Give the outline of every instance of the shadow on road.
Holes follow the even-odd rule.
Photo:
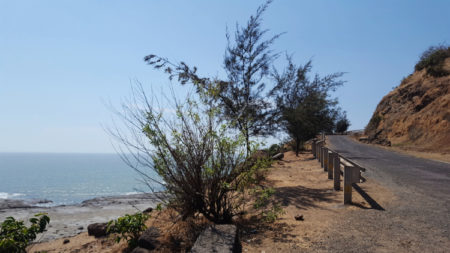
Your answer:
[[[380,210],[381,211],[385,211],[385,209],[372,198],[362,189],[356,184],[352,184],[353,188],[362,196],[371,207],[370,209]],[[364,209],[369,209],[359,204],[353,203],[353,205],[357,206]]]

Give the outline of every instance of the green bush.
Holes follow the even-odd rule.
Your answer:
[[[278,152],[279,154],[282,150],[280,146],[281,145],[276,144],[272,144],[269,149],[268,151],[270,156],[271,157],[277,154]]]
[[[28,220],[31,224],[30,227],[25,226],[23,221],[16,220],[12,217],[7,217],[0,225],[0,253],[26,252],[25,249],[32,241],[36,239],[36,235],[45,231],[46,226],[50,223],[50,219],[45,213],[40,213]]]
[[[110,233],[114,233],[121,234],[116,236],[116,242],[119,243],[123,239],[127,241],[129,249],[135,248],[137,245],[138,239],[142,232],[147,229],[145,222],[150,216],[142,213],[137,213],[132,215],[128,214],[118,218],[117,220],[113,220],[107,223],[107,231]]]
[[[415,70],[418,71],[425,69],[428,75],[436,77],[440,77],[449,75],[450,73],[444,69],[444,64],[446,58],[450,57],[450,47],[442,45],[437,46],[432,46],[422,53],[419,62],[415,66]]]
[[[350,125],[350,124],[349,120],[345,117],[340,119],[336,122],[335,131],[337,133],[345,133]]]

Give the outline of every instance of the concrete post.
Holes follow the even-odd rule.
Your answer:
[[[333,165],[334,183],[334,189],[337,191],[341,190],[340,189],[340,159],[338,154],[336,152],[336,154],[333,158]]]
[[[324,147],[324,152],[323,150],[324,154],[323,165],[324,171],[327,171],[328,167],[328,161],[329,155],[328,148]]]
[[[320,161],[320,151],[321,147],[320,142],[319,142],[316,147],[317,159],[319,163]]]
[[[344,204],[351,204],[352,200],[352,171],[353,167],[349,166],[345,166],[344,169]]]
[[[321,157],[320,156],[321,143],[319,142],[316,146],[316,152],[318,161],[320,162]]]
[[[324,154],[325,147],[322,146],[321,149],[321,166],[323,169],[324,165],[324,156],[325,152]]]
[[[315,153],[316,149],[316,146],[315,148],[316,144],[316,140],[313,140],[311,144],[311,151],[315,159],[316,155],[316,151]]]
[[[322,132],[322,140],[325,140],[325,134],[326,133]]]
[[[327,165],[328,171],[328,179],[333,179],[333,169],[334,157],[338,154],[331,151],[329,151],[328,160],[328,167]]]

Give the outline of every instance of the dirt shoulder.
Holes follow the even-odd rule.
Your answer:
[[[297,157],[291,152],[287,152],[282,162],[275,163],[267,178],[267,183],[277,191],[276,197],[285,212],[277,221],[250,232],[244,231],[242,238],[243,252],[316,252],[328,240],[327,236],[330,230],[339,229],[343,235],[351,236],[352,231],[347,231],[338,226],[338,222],[348,219],[350,213],[363,213],[373,209],[369,203],[353,190],[353,205],[343,205],[343,191],[333,191],[333,181],[328,179],[327,175],[310,153],[304,153]],[[396,198],[392,193],[369,178],[365,183],[360,184],[361,189],[369,195],[382,206],[386,206]],[[304,221],[295,220],[294,216],[303,215]],[[340,245],[344,250],[346,245]]]

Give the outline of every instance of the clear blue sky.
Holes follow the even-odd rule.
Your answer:
[[[114,152],[108,136],[101,127],[110,123],[112,115],[102,101],[106,100],[116,105],[129,93],[130,80],[137,79],[150,87],[169,83],[164,75],[153,70],[143,62],[143,56],[153,53],[175,60],[183,60],[198,67],[201,74],[223,76],[222,63],[226,42],[225,27],[233,29],[236,22],[243,24],[263,1],[206,1],[151,1],[100,1],[88,0],[66,1],[59,0],[49,1],[12,1],[0,0],[0,152]],[[450,1],[341,1],[296,1],[278,0],[273,3],[265,14],[263,26],[269,29],[271,34],[286,32],[274,45],[275,50],[294,54],[295,63],[304,63],[312,57],[315,72],[323,74],[341,71],[348,72],[344,78],[348,82],[336,93],[352,124],[352,130],[365,127],[379,100],[410,73],[421,52],[431,45],[450,41]]]

